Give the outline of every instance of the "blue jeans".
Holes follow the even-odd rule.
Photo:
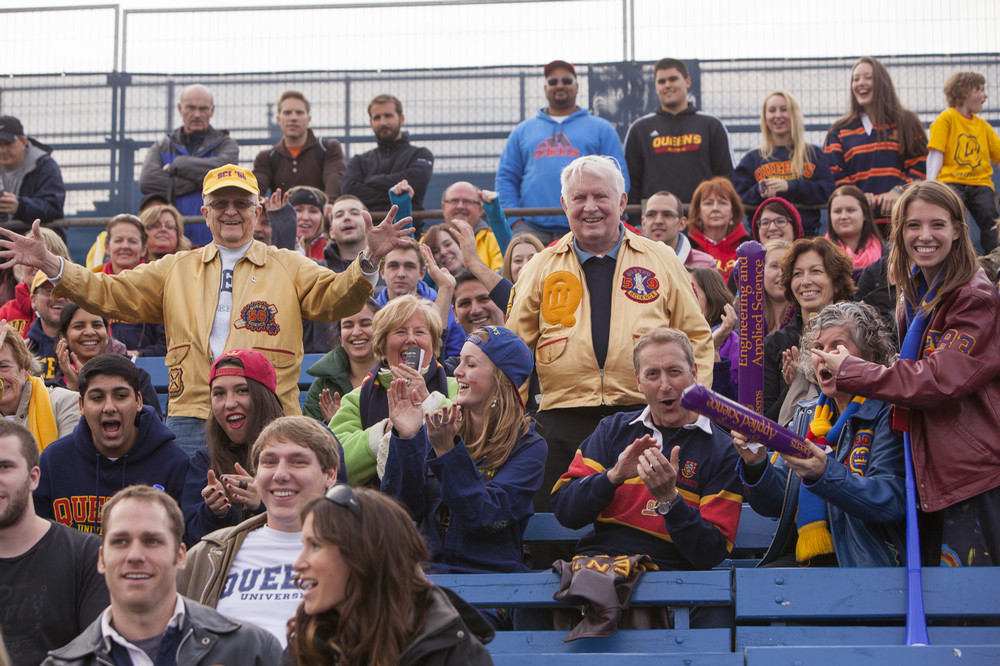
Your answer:
[[[190,457],[206,445],[205,428],[206,424],[205,420],[193,417],[177,416],[167,416],[165,423],[174,433],[176,442]]]

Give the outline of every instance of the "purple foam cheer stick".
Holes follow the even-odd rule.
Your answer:
[[[763,377],[764,337],[767,331],[766,321],[764,313],[764,269],[766,252],[761,244],[755,241],[749,241],[741,244],[737,251],[741,267],[739,275],[739,303],[740,317],[739,324],[738,393],[739,403],[758,413],[763,413]]]
[[[752,442],[758,442],[777,452],[799,458],[808,458],[812,456],[811,449],[804,439],[773,421],[699,384],[694,384],[685,389],[680,399],[681,404],[684,408],[700,413],[725,428],[739,432],[745,436]]]

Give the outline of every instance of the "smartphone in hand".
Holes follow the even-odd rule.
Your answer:
[[[405,356],[405,365],[419,371],[423,364],[424,350],[417,346],[411,346],[407,348]]]

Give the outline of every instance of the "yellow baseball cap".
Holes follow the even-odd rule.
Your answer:
[[[50,282],[44,271],[38,270],[35,275],[30,286],[29,292],[32,296],[36,289],[44,283]]]
[[[260,194],[257,181],[252,171],[232,164],[228,164],[208,172],[203,182],[203,196],[225,187],[237,187],[256,195]]]

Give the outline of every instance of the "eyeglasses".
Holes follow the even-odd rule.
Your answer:
[[[568,86],[573,84],[577,80],[572,76],[565,76],[561,77],[551,77],[547,79],[547,84],[551,87],[557,86],[560,82],[564,85]]]
[[[647,211],[644,215],[645,218],[651,219],[655,219],[661,216],[666,220],[680,219],[680,215],[672,211],[667,211],[663,212],[659,211]]]
[[[766,228],[774,225],[779,228],[787,226],[790,222],[790,220],[784,217],[780,217],[768,220],[761,219],[758,223],[758,228]]]
[[[452,205],[456,206],[459,205],[464,205],[470,207],[479,206],[480,204],[479,200],[474,200],[462,198],[443,199],[443,204]]]
[[[178,231],[178,226],[171,224],[164,224],[158,221],[147,227],[147,230],[161,230]]]
[[[337,484],[328,489],[325,495],[326,499],[339,506],[347,508],[354,514],[356,518],[360,521],[362,517],[361,511],[362,511],[361,505],[357,496],[348,484]]]
[[[231,201],[223,200],[216,200],[206,204],[207,207],[217,212],[225,212],[231,205],[239,211],[246,211],[253,207],[257,206],[257,202],[252,200],[239,199]]]

